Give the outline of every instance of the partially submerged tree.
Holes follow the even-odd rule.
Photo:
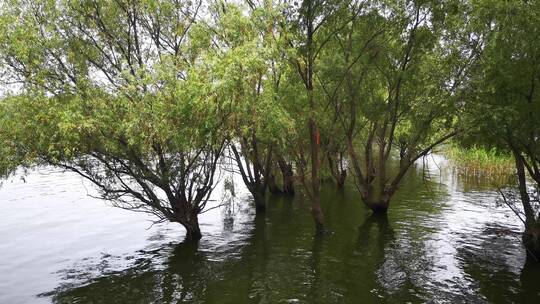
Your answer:
[[[229,147],[245,185],[252,195],[255,203],[257,214],[265,211],[266,193],[272,179],[274,149],[278,151],[282,143],[280,137],[287,133],[291,123],[288,114],[283,109],[276,96],[279,89],[280,58],[278,49],[279,43],[275,28],[279,12],[269,4],[259,7],[252,3],[246,7],[236,4],[221,3],[213,7],[214,22],[208,25],[207,31],[211,33],[214,44],[214,54],[223,64],[216,75],[228,88],[226,92],[221,92],[223,97],[228,98],[233,106],[232,112],[226,123],[229,136]]]
[[[302,96],[297,96],[298,100],[303,102],[302,110],[304,115],[297,118],[297,125],[306,125],[306,132],[300,133],[293,142],[297,173],[305,191],[311,202],[311,212],[318,232],[324,229],[324,216],[321,208],[320,195],[320,143],[321,133],[319,129],[318,117],[321,113],[321,100],[317,98],[316,89],[316,77],[318,70],[318,57],[328,41],[328,33],[324,33],[323,29],[328,26],[348,22],[339,19],[337,13],[342,6],[347,6],[347,1],[304,0],[299,3],[295,2],[285,8],[288,22],[282,26],[282,32],[287,33],[286,40],[292,49],[288,57],[302,85]],[[305,149],[304,145],[310,148]]]
[[[333,43],[341,57],[327,57],[331,73],[338,76],[325,84],[326,99],[333,104],[344,134],[356,187],[365,205],[376,213],[386,213],[392,196],[397,190],[404,176],[415,161],[426,155],[435,147],[456,134],[454,115],[459,104],[456,93],[459,89],[468,69],[477,56],[476,50],[478,43],[475,39],[456,42],[464,34],[458,32],[457,17],[462,8],[458,6],[454,11],[448,10],[447,3],[436,1],[408,1],[397,3],[380,1],[360,8],[362,13],[351,13],[351,23],[335,34]],[[399,149],[399,159],[395,160]]]
[[[470,93],[467,99],[467,127],[472,130],[467,139],[513,153],[516,165],[518,200],[512,200],[508,194],[504,199],[508,202],[519,201],[522,207],[516,209],[524,225],[523,241],[528,252],[540,260],[540,205],[538,194],[540,187],[540,11],[540,4],[536,1],[517,1],[513,2],[494,0],[478,2],[475,12],[478,30],[490,34],[483,59],[477,66],[469,84]]]
[[[3,175],[8,174],[18,165],[50,164],[78,173],[96,186],[102,198],[111,201],[120,208],[153,214],[161,221],[179,222],[187,229],[186,238],[193,241],[202,238],[197,216],[205,210],[216,181],[215,172],[224,144],[223,123],[228,113],[225,100],[220,97],[221,84],[211,77],[212,62],[205,60],[205,51],[210,42],[205,34],[196,29],[203,2],[142,1],[67,1],[10,1],[3,5],[0,20],[0,61],[8,68],[4,81],[20,85],[20,92],[3,100],[0,106],[1,141],[4,145],[0,157]]]

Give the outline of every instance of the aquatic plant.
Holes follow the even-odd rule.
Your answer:
[[[511,155],[501,152],[494,148],[489,149],[476,146],[472,146],[467,148],[461,147],[453,144],[445,147],[442,152],[449,160],[454,169],[460,175],[464,177],[484,178],[491,180],[507,180],[511,178],[515,175],[515,166],[513,157]]]

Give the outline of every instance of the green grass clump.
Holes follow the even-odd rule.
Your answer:
[[[449,145],[444,151],[444,153],[459,174],[469,177],[474,177],[494,179],[504,179],[513,177],[515,170],[515,165],[513,157],[511,155],[499,152],[495,149],[487,149],[475,146],[467,148],[460,147],[453,145]]]

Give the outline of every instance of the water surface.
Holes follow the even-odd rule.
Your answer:
[[[540,303],[540,266],[527,260],[519,239],[522,227],[511,211],[497,204],[497,193],[490,185],[458,179],[441,158],[430,156],[425,167],[421,162],[410,173],[392,203],[390,212],[386,218],[374,217],[362,205],[352,187],[340,194],[331,183],[323,185],[322,198],[328,232],[321,237],[315,235],[307,201],[299,195],[294,198],[270,198],[266,216],[256,218],[247,194],[236,177],[237,196],[234,203],[201,215],[202,240],[196,245],[182,243],[184,231],[178,224],[151,224],[152,217],[115,208],[88,195],[94,194],[91,186],[76,175],[49,168],[34,170],[23,179],[18,176],[6,181],[0,191],[0,303],[407,303]],[[219,202],[224,195],[218,190],[213,197]]]

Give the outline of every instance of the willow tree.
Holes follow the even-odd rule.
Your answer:
[[[103,199],[112,201],[116,207],[155,215],[158,221],[178,222],[187,229],[186,239],[195,240],[201,237],[197,215],[205,210],[216,181],[214,177],[224,142],[222,127],[227,115],[227,107],[219,92],[223,90],[221,83],[212,78],[213,63],[205,58],[210,41],[198,24],[203,7],[201,1],[100,1],[90,0],[24,1],[15,0],[2,3],[0,19],[0,59],[5,70],[3,81],[14,84],[17,90],[0,102],[0,140],[3,144],[0,156],[3,174],[9,174],[19,165],[51,165],[75,172],[94,184]]]
[[[289,132],[291,120],[277,99],[276,94],[279,88],[280,59],[278,38],[275,29],[276,20],[280,18],[279,12],[269,3],[260,7],[253,4],[243,5],[236,3],[219,2],[211,7],[212,20],[205,29],[211,35],[213,44],[212,51],[214,59],[222,63],[220,68],[215,70],[215,76],[227,87],[227,91],[222,91],[222,97],[230,100],[232,114],[227,118],[226,127],[228,131],[228,147],[237,165],[236,171],[242,178],[246,187],[251,192],[258,213],[265,212],[266,193],[271,181],[271,176],[274,163],[273,156],[275,151],[281,151],[282,142],[281,137]]]
[[[483,60],[478,64],[469,85],[470,94],[466,105],[468,110],[466,124],[471,130],[469,137],[478,142],[512,153],[515,159],[518,198],[514,200],[509,195],[502,198],[510,204],[517,202],[522,208],[514,208],[524,224],[523,240],[528,253],[540,260],[540,118],[540,4],[536,1],[517,1],[513,2],[492,0],[478,2],[475,11],[478,32],[490,33],[490,38],[486,44]]]
[[[364,204],[376,213],[386,213],[392,196],[397,190],[404,176],[415,161],[428,154],[432,149],[457,133],[455,114],[459,112],[460,91],[469,69],[478,56],[479,40],[468,36],[467,18],[461,18],[467,6],[454,1],[405,1],[397,3],[389,1],[374,1],[364,6],[361,14],[354,15],[350,24],[334,34],[332,43],[338,52],[327,53],[326,66],[330,67],[328,74],[339,75],[326,82],[325,91],[326,97],[333,105],[344,134],[356,187]]]
[[[297,115],[297,125],[305,124],[305,131],[298,134],[296,138],[294,151],[297,173],[305,191],[311,202],[311,210],[317,230],[321,231],[324,226],[324,219],[320,199],[320,154],[321,133],[319,129],[319,118],[323,113],[322,100],[317,95],[318,87],[316,77],[319,69],[318,64],[318,59],[321,52],[326,46],[329,39],[328,33],[323,30],[328,27],[339,26],[349,21],[340,19],[337,13],[342,7],[348,5],[348,1],[306,0],[283,6],[287,22],[281,25],[281,30],[290,48],[288,58],[297,75],[297,79],[302,84],[302,94],[296,97],[298,103],[302,103],[302,115]],[[304,146],[310,146],[307,151]]]

